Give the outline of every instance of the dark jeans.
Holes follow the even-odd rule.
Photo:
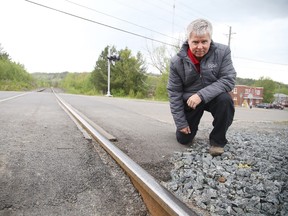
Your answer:
[[[186,105],[185,108],[185,112],[186,118],[190,127],[191,133],[189,134],[184,134],[177,130],[176,135],[177,141],[182,144],[187,144],[192,141],[196,134],[198,130],[198,126],[201,118],[204,112],[207,111],[211,113],[214,119],[212,125],[213,125],[213,129],[209,135],[210,145],[224,147],[227,142],[226,133],[230,125],[232,124],[235,112],[234,103],[229,93],[222,93],[209,102],[205,104],[201,103],[197,106],[195,110],[192,109]]]

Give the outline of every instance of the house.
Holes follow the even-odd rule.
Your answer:
[[[263,97],[263,92],[264,88],[262,87],[252,87],[244,85],[236,85],[234,89],[230,92],[230,94],[234,102],[235,106],[244,106],[248,107],[250,105],[254,106],[259,103],[262,103]]]
[[[275,93],[277,94],[274,94],[274,103],[284,105],[282,106],[288,107],[288,95],[279,93]]]

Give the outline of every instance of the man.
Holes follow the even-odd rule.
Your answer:
[[[224,146],[227,144],[226,133],[233,120],[235,110],[233,101],[229,93],[235,86],[236,73],[231,61],[231,52],[228,46],[212,42],[212,26],[209,21],[202,19],[197,19],[190,24],[187,29],[187,40],[183,44],[178,54],[171,59],[169,79],[167,87],[169,96],[171,112],[177,128],[176,133],[176,137],[179,143],[183,144],[187,144],[191,143],[197,132],[199,123],[204,111],[210,112],[214,118],[213,123],[213,129],[209,136],[210,146],[209,153],[213,156],[221,155],[224,151]]]

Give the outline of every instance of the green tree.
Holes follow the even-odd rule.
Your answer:
[[[0,43],[0,60],[6,60],[11,61],[10,57],[8,53],[4,51],[4,49],[1,45]]]
[[[265,102],[269,103],[273,102],[274,98],[274,94],[276,86],[275,82],[271,79],[268,77],[260,77],[260,79],[255,82],[254,85],[255,86],[262,87],[264,88],[263,95],[263,102]]]
[[[288,95],[288,85],[286,84],[280,83],[279,82],[275,83],[276,86],[274,94],[275,93],[280,93]]]
[[[163,45],[164,46],[160,46],[153,49],[153,51],[148,50],[150,59],[152,65],[160,74],[165,73],[169,70],[169,66],[171,57],[175,54],[175,48],[171,49],[168,49],[167,46]]]
[[[0,45],[0,90],[24,90],[34,88],[35,86],[33,77],[27,72],[23,64],[13,62],[10,58],[8,53],[4,51],[2,47]]]
[[[108,54],[108,48],[112,57],[113,55],[120,56],[121,60],[119,61],[112,61],[110,67],[110,72],[111,76],[110,83],[111,93],[116,96],[126,96],[142,98],[146,96],[147,88],[145,85],[146,76],[145,73],[146,71],[145,62],[140,52],[138,52],[136,56],[133,56],[131,51],[127,48],[118,52],[114,46],[110,48],[107,46],[102,52],[97,61],[94,69],[91,75],[90,79],[95,89],[99,92],[103,94],[107,91],[107,86],[108,62],[107,58]]]
[[[60,86],[64,89],[69,93],[78,94],[94,94],[92,84],[90,80],[91,73],[68,73],[65,77]]]
[[[109,46],[106,46],[104,50],[101,53],[97,61],[96,62],[94,69],[91,74],[90,80],[92,84],[96,91],[100,93],[101,94],[105,94],[103,93],[107,92],[107,86],[108,78],[107,80],[108,68],[108,61],[107,63],[108,52]],[[110,48],[110,54],[115,54],[116,52],[116,51],[115,47]]]
[[[255,79],[245,78],[236,77],[236,85],[242,85],[253,86],[256,80]]]
[[[119,55],[122,60],[115,62],[115,66],[111,67],[111,93],[121,96],[125,96],[129,95],[131,97],[144,98],[147,94],[147,89],[145,84],[147,79],[146,72],[145,62],[141,53],[139,51],[134,57],[130,49],[127,48],[120,50]]]
[[[32,75],[37,81],[38,86],[41,87],[59,87],[59,84],[62,83],[65,78],[68,74],[69,72],[51,73],[43,73],[37,72],[39,73],[32,73]]]
[[[159,46],[161,47],[157,47],[152,51],[154,52],[149,52],[150,59],[152,63],[152,65],[160,74],[158,81],[156,85],[155,94],[155,98],[159,100],[168,100],[167,85],[169,74],[169,70],[170,60],[176,51],[176,49],[174,48],[170,50],[165,46]]]
[[[158,80],[155,92],[155,98],[158,100],[168,100],[167,84],[168,82],[169,72],[167,71],[163,73],[162,73]]]

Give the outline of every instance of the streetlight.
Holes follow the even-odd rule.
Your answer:
[[[107,55],[108,63],[108,88],[106,96],[110,97],[112,96],[110,92],[110,65],[111,61],[118,61],[120,60],[120,56],[115,56],[117,55],[110,56],[110,50],[108,47],[108,57]]]

